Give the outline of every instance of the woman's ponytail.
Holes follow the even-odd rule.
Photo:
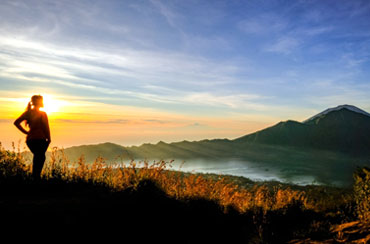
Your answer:
[[[26,108],[26,112],[29,114],[29,113],[32,109],[32,102],[30,101],[27,106]],[[29,126],[29,116],[28,114],[26,121],[25,119],[25,122],[26,126]]]
[[[26,111],[30,111],[32,108],[32,102],[30,101],[27,106]]]

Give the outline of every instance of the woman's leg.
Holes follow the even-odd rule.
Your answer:
[[[40,177],[45,160],[46,159],[45,154],[42,149],[42,145],[39,145],[40,149],[39,147],[37,151],[34,155],[33,163],[33,167],[32,174],[35,179],[40,179]]]
[[[44,140],[30,140],[26,142],[28,143],[27,144],[34,156],[33,159],[33,165],[32,174],[35,180],[36,179],[40,179],[40,177],[44,163],[46,158],[45,155],[48,145],[48,143]]]

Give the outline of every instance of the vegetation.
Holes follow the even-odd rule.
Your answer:
[[[142,180],[152,180],[169,196],[180,200],[184,200],[194,198],[202,198],[215,201],[225,208],[231,206],[242,213],[255,208],[260,208],[266,211],[279,209],[283,209],[293,204],[300,204],[306,209],[313,210],[317,209],[324,210],[328,210],[334,206],[328,201],[328,196],[322,201],[318,196],[314,196],[313,191],[293,190],[289,187],[269,186],[264,184],[260,185],[255,184],[247,188],[234,184],[233,180],[227,178],[221,175],[220,176],[206,177],[202,174],[185,174],[180,171],[167,170],[172,168],[171,162],[160,161],[152,163],[150,166],[148,162],[136,162],[132,161],[127,167],[123,165],[118,168],[113,164],[105,164],[104,158],[98,157],[92,165],[85,162],[84,156],[82,156],[75,162],[70,162],[63,152],[54,148],[51,154],[50,161],[45,167],[43,171],[43,177],[47,180],[56,178],[68,182],[77,182],[81,181],[88,182],[98,185],[103,185],[114,191],[120,191],[129,188],[136,188]],[[351,200],[348,195],[342,195],[336,199],[336,205],[344,205],[349,204]],[[310,197],[306,197],[309,193]]]
[[[366,167],[362,167],[364,168],[359,168],[355,171],[354,176],[355,181],[354,186],[354,195],[356,203],[356,209],[358,217],[362,220],[366,221],[370,221],[370,168]]]
[[[104,157],[105,163],[114,163],[118,161],[122,158],[126,160],[133,159],[144,161],[146,159],[150,161],[164,159],[176,159],[175,163],[185,161],[189,165],[196,161],[206,167],[210,165],[222,164],[229,161],[234,161],[247,166],[251,165],[263,169],[268,168],[272,170],[275,169],[280,172],[280,177],[286,180],[297,178],[298,171],[303,175],[309,175],[314,177],[317,182],[324,184],[330,184],[334,182],[338,185],[351,186],[353,182],[352,173],[359,164],[366,162],[366,158],[359,158],[341,153],[314,149],[300,149],[286,146],[280,147],[273,145],[267,145],[248,143],[232,143],[227,140],[205,140],[197,142],[187,142],[187,141],[172,143],[145,144],[139,147],[125,147],[111,143],[73,147],[64,149],[63,152],[71,161],[77,161],[79,157],[83,154],[87,163],[93,163],[97,157]],[[26,156],[30,159],[31,155]]]
[[[303,243],[314,240],[319,241],[350,240],[356,241],[370,239],[370,235],[367,223],[369,214],[369,169],[359,170],[355,175],[354,191],[332,187],[316,186],[299,187],[275,183],[256,184],[248,180],[244,180],[239,177],[227,177],[215,175],[190,174],[172,170],[170,162],[159,161],[152,164],[132,161],[130,165],[118,168],[106,163],[102,157],[97,158],[93,164],[87,164],[83,156],[71,163],[61,150],[54,148],[49,161],[44,168],[41,182],[34,182],[31,177],[31,166],[19,152],[0,149],[0,205],[8,208],[8,215],[2,217],[6,220],[19,219],[25,213],[34,218],[38,216],[58,215],[60,210],[72,218],[74,224],[65,219],[56,219],[62,228],[68,222],[73,227],[104,225],[103,230],[108,222],[114,222],[115,218],[109,216],[120,216],[119,226],[126,230],[135,231],[132,226],[150,226],[163,243],[163,236],[173,236],[181,229],[185,237],[175,243],[203,243],[227,241],[234,243]],[[166,229],[165,233],[158,234],[162,228]],[[349,237],[360,232],[355,238]],[[13,200],[13,205],[5,203]],[[350,233],[344,229],[351,227]],[[119,227],[110,225],[111,229]]]

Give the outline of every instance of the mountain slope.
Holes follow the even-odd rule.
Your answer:
[[[195,141],[191,142],[187,141],[170,143],[160,142],[156,144],[144,144],[140,146],[125,147],[111,143],[73,147],[65,149],[66,155],[73,160],[84,154],[87,161],[91,162],[100,155],[110,161],[119,162],[119,158],[141,160],[146,159],[150,160],[171,159],[181,160],[198,159],[221,159],[239,158],[257,161],[276,161],[284,160],[317,161],[317,158],[327,157],[334,161],[333,156],[321,156],[333,154],[325,151],[344,154],[351,156],[369,157],[370,153],[370,116],[353,106],[343,105],[325,111],[314,116],[302,123],[290,120],[279,123],[273,126],[251,134],[233,140],[223,139]],[[320,150],[315,152],[311,150]]]
[[[329,108],[318,114],[304,121],[304,123],[306,123],[319,117],[323,115],[327,114],[331,112],[340,110],[345,109],[358,113],[365,115],[370,117],[370,114],[363,110],[358,108],[358,107],[351,105],[340,105],[338,106],[333,108]]]
[[[105,158],[109,160],[110,161],[118,161],[120,160],[116,160],[118,156],[121,156],[125,158],[128,158],[128,154],[124,147],[113,143],[101,143],[103,144],[75,146],[65,149],[64,150],[65,154],[67,155],[69,159],[74,160],[75,160],[83,155],[86,161],[89,162],[94,162],[95,159],[100,156]]]
[[[238,174],[253,174],[253,170],[266,170],[277,175],[288,182],[306,177],[325,184],[350,185],[352,181],[352,172],[358,166],[370,164],[370,117],[356,109],[343,106],[339,109],[330,109],[325,112],[318,114],[303,122],[289,120],[259,131],[233,140],[223,139],[195,141],[191,142],[185,141],[170,143],[160,142],[156,144],[144,144],[140,146],[125,147],[111,143],[73,147],[65,149],[65,154],[73,162],[83,154],[87,162],[92,162],[101,155],[108,163],[126,163],[130,160],[141,161],[175,160],[175,164],[185,161],[188,168],[194,167],[237,168]]]
[[[280,122],[273,126],[257,132],[238,138],[233,141],[236,143],[248,143],[267,144],[278,145],[301,146],[306,146],[307,137],[310,131],[310,126],[296,121],[288,121],[284,122]]]
[[[353,154],[370,154],[370,117],[363,113],[357,112],[346,107],[342,107],[339,109],[333,109],[328,112],[321,113],[309,119],[302,123],[295,121],[291,121],[281,122],[273,126],[257,132],[235,139],[234,143],[252,143],[285,146],[301,147],[335,151]]]
[[[163,160],[179,159],[177,160],[200,159],[213,159],[229,157],[233,156],[232,145],[228,139],[217,139],[215,140],[206,140],[190,142],[186,141],[171,143],[159,142],[156,144],[145,144],[138,146],[124,147],[120,145],[112,143],[105,143],[93,145],[89,145],[77,146],[64,149],[64,152],[67,157],[73,161],[83,155],[84,155],[86,162],[92,162],[99,156],[104,158],[109,162],[119,162],[121,158],[127,162],[127,159],[136,160],[143,160],[148,159]]]
[[[342,109],[321,115],[312,120],[307,121],[306,124],[312,126],[311,134],[309,139],[312,147],[357,154],[370,154],[370,117],[362,113],[355,112],[346,108],[342,108]]]

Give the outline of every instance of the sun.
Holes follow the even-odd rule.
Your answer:
[[[40,109],[48,114],[59,112],[62,106],[63,106],[63,102],[60,100],[56,99],[53,97],[49,95],[43,95],[43,99],[44,107]]]

